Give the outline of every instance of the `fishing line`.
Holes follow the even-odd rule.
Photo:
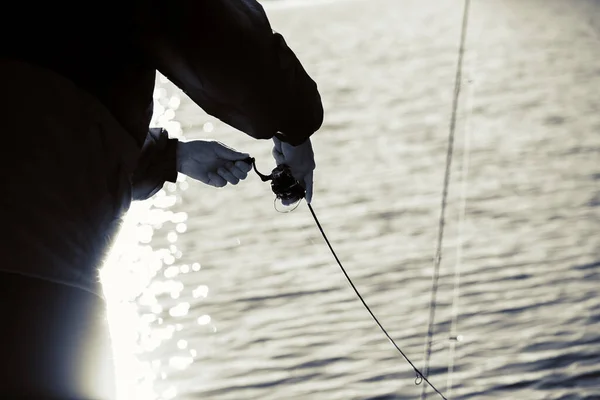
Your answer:
[[[460,340],[460,336],[457,331],[458,323],[458,314],[460,295],[461,264],[463,249],[463,239],[466,216],[467,196],[467,184],[469,177],[470,155],[470,145],[471,123],[468,117],[472,114],[473,106],[474,89],[472,79],[469,77],[468,84],[469,92],[466,97],[467,99],[467,109],[465,129],[465,135],[463,143],[463,147],[461,175],[461,189],[460,206],[458,218],[458,243],[456,249],[456,260],[454,272],[453,294],[452,305],[451,318],[450,337],[456,338],[456,341],[451,341],[449,345],[448,354],[449,362],[447,375],[446,392],[450,398],[453,387],[453,378],[456,344]]]
[[[420,380],[425,381],[435,392],[439,394],[442,399],[448,400],[428,379],[413,363],[396,343],[374,314],[354,284],[340,261],[336,253],[330,243],[313,209],[311,204],[307,204],[315,222],[325,241],[340,268],[353,290],[373,319],[390,342],[414,370],[417,376],[416,384],[421,384]]]
[[[271,180],[271,187],[276,196],[275,201],[279,200],[291,203],[298,202],[304,197],[305,191],[296,179],[292,176],[290,168],[284,164],[277,166],[270,175],[264,175],[258,171],[254,158],[250,157],[243,161],[245,161],[251,164],[258,175],[263,182]],[[413,369],[417,375],[416,384],[420,384],[424,381],[444,400],[448,400],[428,379],[414,364],[397,344],[372,311],[354,284],[332,246],[311,204],[307,203],[308,207],[313,218],[328,247],[345,277],[361,302],[380,329],[395,348],[409,364]]]
[[[463,54],[464,56],[466,34],[468,23],[468,19],[470,0],[465,0],[462,21],[459,52],[456,70],[452,111],[450,122],[447,153],[440,213],[436,251],[434,262],[434,271],[432,279],[432,286],[430,303],[429,308],[429,316],[427,338],[425,346],[424,366],[423,370],[426,377],[429,373],[429,364],[431,355],[437,298],[440,264],[441,264],[445,221],[445,214],[447,203],[448,192],[453,152],[455,131],[459,98],[461,89]],[[427,398],[427,386],[423,386],[420,399],[423,400]]]

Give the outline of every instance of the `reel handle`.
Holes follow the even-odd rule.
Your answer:
[[[256,161],[254,157],[249,157],[245,159],[241,161],[243,161],[251,165],[253,165],[252,166],[254,170],[263,182],[266,182],[273,179],[273,174],[267,175],[260,173],[257,169],[256,165]]]

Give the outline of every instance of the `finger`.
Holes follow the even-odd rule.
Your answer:
[[[278,165],[285,163],[285,158],[283,154],[274,147],[272,151],[272,155]]]
[[[294,204],[301,200],[300,198],[296,198],[292,199],[281,199],[281,203],[285,206],[289,206]]]
[[[248,173],[240,168],[236,165],[231,165],[233,166],[229,167],[229,170],[234,176],[240,180],[243,180],[247,178]]]
[[[213,172],[208,172],[208,176],[209,180],[207,183],[208,184],[215,187],[222,187],[226,185],[227,184],[226,180],[217,174]]]
[[[227,168],[223,167],[219,167],[217,171],[218,175],[225,179],[228,182],[234,185],[238,184],[239,183],[239,179],[232,174]]]
[[[239,152],[222,144],[218,142],[214,142],[215,144],[215,154],[220,158],[233,161],[246,159],[250,155],[246,153]]]
[[[251,164],[244,161],[236,161],[235,164],[236,167],[242,171],[247,173],[252,169],[252,165]]]
[[[304,184],[306,191],[305,197],[307,204],[311,204],[313,192],[313,171],[312,171],[308,173],[304,179]]]

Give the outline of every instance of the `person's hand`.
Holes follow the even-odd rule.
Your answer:
[[[209,141],[198,140],[187,142],[179,142],[177,149],[177,171],[206,184],[216,187],[222,187],[229,183],[235,185],[247,177],[248,171],[252,168],[250,164],[242,160],[247,159],[249,154],[239,152],[228,147],[216,141]]]
[[[312,202],[313,186],[313,172],[316,166],[311,142],[309,138],[303,143],[297,146],[293,146],[284,142],[273,136],[274,146],[272,153],[277,165],[285,164],[289,166],[294,177],[306,190],[305,198],[308,204]]]

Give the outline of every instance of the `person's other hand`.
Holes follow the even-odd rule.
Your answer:
[[[308,204],[312,202],[313,186],[313,172],[316,167],[311,141],[308,139],[303,143],[297,146],[293,146],[280,140],[273,136],[274,146],[272,153],[277,165],[285,164],[289,166],[294,177],[306,190],[305,198]]]
[[[252,167],[250,163],[243,161],[249,157],[249,154],[239,152],[226,146],[221,143],[214,141],[195,140],[188,142],[179,142],[177,149],[177,171],[206,184],[216,187],[222,187],[229,183],[235,185],[245,178]]]

